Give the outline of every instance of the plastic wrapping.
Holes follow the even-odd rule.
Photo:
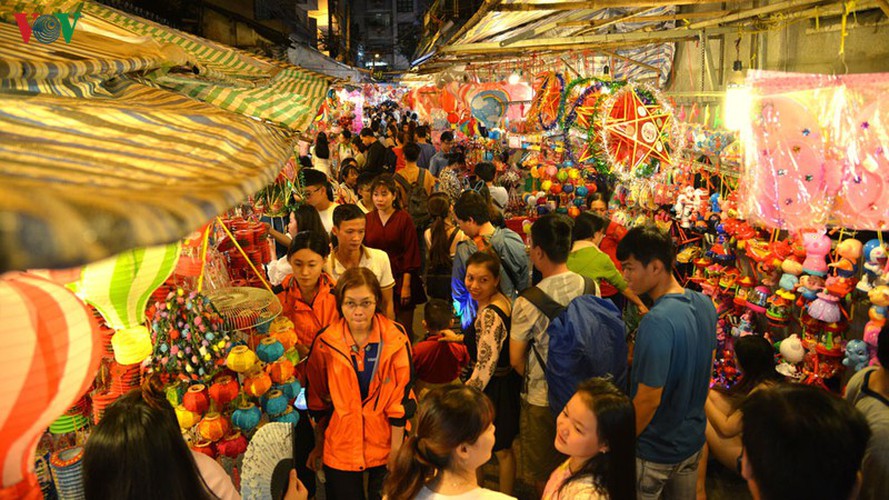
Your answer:
[[[889,228],[889,198],[882,196],[883,185],[889,185],[887,122],[889,118],[889,104],[879,101],[879,96],[889,90],[889,74],[832,76],[822,75],[802,75],[760,71],[753,71],[747,76],[752,95],[750,118],[741,132],[746,152],[741,185],[744,215],[750,220],[769,226],[792,230],[838,225],[861,230],[883,230]]]

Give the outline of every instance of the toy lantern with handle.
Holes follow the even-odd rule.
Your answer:
[[[0,323],[3,329],[5,359],[0,364],[0,459],[2,463],[2,483],[0,487],[0,498],[43,498],[34,474],[34,456],[38,441],[44,430],[82,396],[95,376],[101,356],[101,341],[97,322],[85,305],[69,290],[51,281],[26,273],[9,273],[0,278]]]

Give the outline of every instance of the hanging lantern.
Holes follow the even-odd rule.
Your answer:
[[[190,411],[202,415],[208,411],[210,402],[206,386],[202,384],[198,384],[190,387],[189,388],[183,397],[183,406]]]
[[[228,375],[222,375],[209,387],[209,395],[212,401],[216,404],[219,410],[236,398],[239,392],[240,388],[236,379]]]
[[[39,498],[40,491],[33,473],[35,451],[39,438],[48,425],[65,412],[86,390],[96,373],[101,356],[101,343],[98,325],[90,312],[74,294],[56,283],[25,273],[9,273],[0,278],[0,323],[3,327],[5,360],[0,371],[0,455],[3,471],[0,498]]]

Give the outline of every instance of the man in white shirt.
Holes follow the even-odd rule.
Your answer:
[[[333,211],[339,205],[333,202],[333,189],[326,175],[318,170],[310,169],[303,169],[302,171],[305,182],[304,192],[305,196],[305,202],[316,209],[318,212],[325,230],[330,234],[333,227]]]
[[[519,435],[522,442],[522,460],[526,478],[542,493],[548,477],[566,458],[555,450],[556,420],[549,408],[547,386],[543,368],[531,350],[532,345],[545,364],[547,360],[549,336],[546,332],[550,321],[541,311],[521,295],[514,303],[510,336],[510,362],[514,369],[526,378],[527,392],[522,403]],[[567,263],[571,245],[571,224],[565,217],[553,213],[540,218],[532,225],[530,258],[532,263],[541,273],[543,278],[536,286],[555,301],[564,306],[583,293],[585,282],[582,276],[568,270]]]
[[[393,290],[395,283],[392,273],[388,255],[381,250],[365,247],[363,243],[366,229],[366,220],[365,215],[355,204],[338,205],[334,211],[333,218],[334,225],[332,233],[337,238],[337,245],[331,253],[325,265],[325,270],[334,280],[338,280],[341,275],[347,270],[354,267],[363,267],[369,269],[377,278],[382,289],[383,303],[381,307],[387,317],[395,320],[393,296]]]

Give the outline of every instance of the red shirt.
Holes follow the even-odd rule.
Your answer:
[[[440,384],[452,382],[457,378],[462,368],[468,364],[469,360],[468,350],[464,344],[455,342],[439,342],[440,335],[429,335],[426,339],[416,344],[413,350],[413,358],[416,377],[421,381],[431,384]]]
[[[400,297],[402,284],[405,273],[417,272],[420,268],[420,255],[416,228],[409,214],[404,209],[398,209],[390,216],[384,226],[376,209],[366,214],[366,231],[364,245],[384,251],[389,255],[391,270],[396,283],[394,291],[396,298],[396,304],[401,303],[396,297]]]
[[[617,258],[616,253],[618,244],[627,233],[627,229],[615,222],[611,221],[607,227],[605,236],[599,245],[600,250],[607,254],[612,260],[619,271],[623,271],[621,265]],[[600,292],[603,297],[610,297],[620,292],[612,285],[604,280],[600,280]]]

